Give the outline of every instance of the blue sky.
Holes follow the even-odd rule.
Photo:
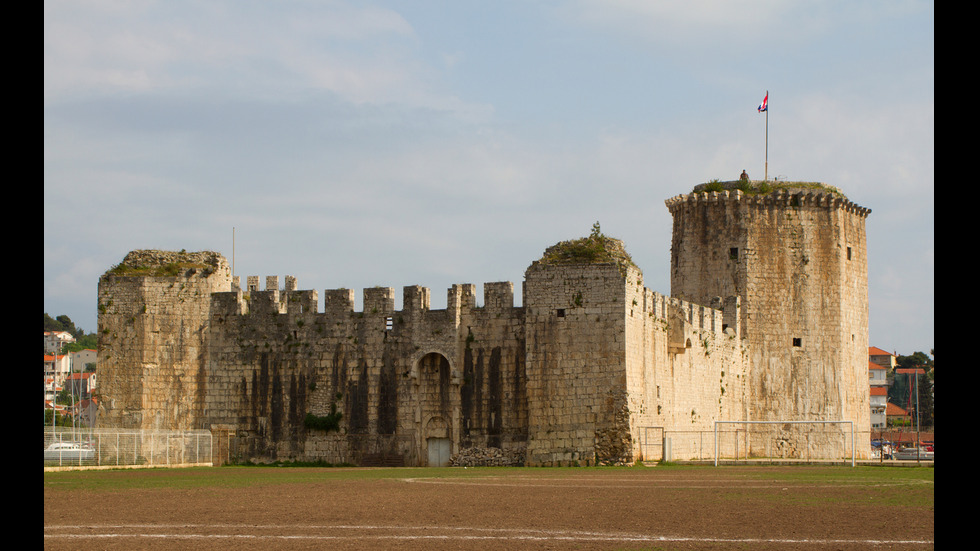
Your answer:
[[[588,235],[597,220],[605,234],[622,239],[651,289],[668,295],[671,217],[663,201],[711,179],[735,179],[744,168],[754,180],[765,176],[766,120],[755,109],[769,91],[768,174],[770,178],[826,182],[868,209],[870,344],[902,355],[934,348],[934,4],[920,1],[644,0],[343,2],[339,1],[48,0],[44,5],[44,310],[52,316],[65,314],[88,332],[96,331],[98,277],[133,249],[216,250],[232,260],[232,232],[236,275],[295,275],[302,289],[356,289],[393,286],[399,309],[403,285],[429,286],[433,308],[445,308],[446,291],[453,283],[475,283],[513,281],[518,302],[524,271],[550,244]]]

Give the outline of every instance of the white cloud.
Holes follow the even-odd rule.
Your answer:
[[[48,101],[62,101],[81,94],[117,94],[144,92],[188,95],[198,93],[266,99],[276,101],[306,97],[313,92],[329,92],[350,103],[391,103],[449,111],[479,118],[487,113],[486,105],[471,105],[435,86],[439,68],[426,67],[414,53],[418,40],[408,22],[392,9],[335,2],[299,5],[286,10],[275,4],[230,2],[201,4],[177,2],[127,4],[81,4],[50,1],[45,4],[45,96]]]

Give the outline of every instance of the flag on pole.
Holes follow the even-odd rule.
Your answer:
[[[768,181],[768,105],[767,107],[768,99],[768,89],[762,103],[758,108],[758,113],[766,112],[766,152],[765,181]]]

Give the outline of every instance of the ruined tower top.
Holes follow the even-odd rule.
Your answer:
[[[103,275],[128,276],[169,277],[181,275],[191,275],[199,272],[205,276],[215,273],[222,273],[229,270],[227,260],[219,253],[211,251],[187,252],[182,250],[178,252],[161,250],[144,249],[130,251],[120,264],[113,266]]]
[[[600,230],[597,221],[590,236],[574,240],[560,242],[547,248],[541,258],[534,264],[551,265],[592,264],[606,264],[613,263],[623,267],[630,266],[637,267],[626,250],[623,241],[603,235]]]

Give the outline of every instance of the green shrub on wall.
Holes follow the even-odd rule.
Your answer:
[[[314,430],[321,430],[327,432],[336,431],[340,431],[340,421],[344,414],[337,412],[336,404],[331,404],[331,414],[324,416],[319,416],[308,412],[304,420],[304,426],[309,429]]]

